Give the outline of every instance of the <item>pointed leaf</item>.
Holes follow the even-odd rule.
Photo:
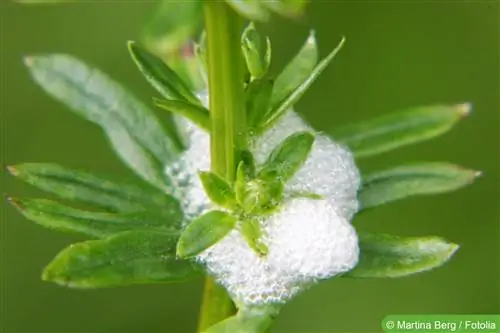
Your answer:
[[[165,98],[186,102],[197,105],[201,105],[201,103],[197,97],[192,93],[186,83],[182,81],[176,73],[166,64],[162,60],[146,50],[137,45],[137,43],[129,40],[128,45],[129,51],[135,63],[148,82]]]
[[[258,333],[267,332],[273,323],[278,313],[278,309],[274,306],[264,306],[246,309],[240,309],[236,315],[230,317],[203,331],[203,333]]]
[[[73,111],[84,118],[101,126],[113,143],[115,149],[125,162],[142,177],[149,182],[158,187],[165,188],[165,180],[158,178],[164,168],[156,169],[155,165],[163,166],[176,157],[179,151],[170,138],[168,133],[152,112],[129,92],[104,74],[77,59],[67,55],[56,54],[52,55],[27,57],[25,61],[33,78],[48,94],[67,105]],[[116,136],[120,138],[126,137],[136,149],[130,149],[130,145],[124,143],[124,149],[117,143]],[[146,155],[155,159],[157,163],[141,160]],[[137,154],[139,147],[142,154]]]
[[[186,85],[190,91],[198,92],[207,90],[206,67],[202,62],[200,62],[196,53],[199,46],[191,40],[182,46],[181,50],[165,58],[166,63],[179,77]]]
[[[448,105],[435,105],[413,108],[403,111],[391,114],[356,124],[345,126],[331,132],[331,136],[338,142],[347,146],[352,150],[356,157],[366,157],[376,155],[409,145],[428,140],[445,133],[451,129],[458,121],[468,115],[471,109],[471,104]]]
[[[184,116],[190,120],[199,127],[209,132],[211,127],[210,116],[209,111],[205,108],[199,105],[191,104],[186,102],[170,100],[162,100],[154,98],[154,102],[156,106],[163,109],[173,113]]]
[[[249,180],[254,178],[256,172],[255,159],[252,153],[248,150],[241,150],[240,152],[239,150],[240,161],[238,165],[238,168],[242,168],[241,169],[240,173],[243,180]]]
[[[153,188],[144,189],[133,185],[118,184],[110,180],[79,170],[70,169],[56,164],[44,163],[27,163],[8,167],[8,171],[13,175],[32,185],[49,192],[57,195],[61,198],[83,202],[113,212],[132,212],[161,207],[161,209],[174,217],[182,215],[178,201],[171,196]]]
[[[167,192],[169,189],[171,182],[170,180],[164,172],[164,163],[157,159],[151,153],[143,144],[133,138],[129,132],[123,127],[116,124],[105,129],[105,133],[111,146],[115,151],[121,161],[127,165],[146,181]]]
[[[263,232],[259,221],[254,219],[243,221],[241,228],[241,232],[249,246],[251,248],[259,255],[264,256],[268,253],[268,248],[263,241]]]
[[[264,164],[262,169],[261,174],[265,174],[271,171],[276,172],[278,179],[284,182],[292,177],[300,168],[306,160],[315,140],[314,135],[308,132],[298,132],[288,137],[273,150]]]
[[[471,184],[480,173],[476,171],[467,169],[454,165],[446,163],[437,163],[425,163],[401,166],[383,171],[376,172],[365,177],[359,195],[362,209],[373,207],[401,199],[410,196],[436,194],[448,192],[456,190],[464,186]]]
[[[277,76],[273,90],[272,95],[271,105],[273,109],[277,108],[279,104],[283,101],[307,79],[318,62],[318,50],[315,36],[315,32],[311,30],[307,39],[302,47],[296,55],[286,66],[281,73]]]
[[[273,87],[273,81],[268,79],[263,79],[261,80],[253,80],[248,86],[246,92],[247,122],[251,130],[258,128],[261,124],[262,120],[269,109],[270,105],[271,96]]]
[[[227,4],[231,6],[236,12],[245,18],[249,20],[261,21],[265,21],[269,18],[269,14],[266,8],[263,7],[260,0],[225,0]]]
[[[172,53],[177,51],[195,34],[201,25],[203,10],[201,0],[192,0],[183,2],[169,1],[161,1],[152,18],[143,31],[143,41],[147,48],[158,55],[167,56]]]
[[[411,237],[407,238],[394,236],[364,233],[360,235],[360,258],[357,266],[345,275],[349,277],[362,278],[381,278],[388,277],[390,278],[401,277],[433,269],[442,265],[448,261],[457,250],[459,246],[434,236],[424,237]]]
[[[177,247],[177,256],[181,258],[187,258],[195,256],[215,244],[224,237],[235,227],[237,220],[236,218],[223,211],[211,211],[199,217],[191,222],[183,232],[179,240]]]
[[[254,24],[250,23],[243,32],[242,37],[242,50],[246,61],[247,67],[252,77],[258,79],[262,78],[267,72],[269,68],[271,60],[271,45],[270,40],[267,36],[264,42],[255,28]]]
[[[169,234],[153,231],[127,231],[102,240],[96,240],[73,244],[59,253],[45,269],[42,276],[43,280],[74,288],[89,288],[112,287],[136,284],[182,281],[196,274],[193,265],[187,261],[175,259],[175,247],[176,237]]]
[[[97,238],[104,238],[125,231],[135,230],[152,229],[169,233],[176,233],[180,230],[181,216],[177,216],[177,220],[169,220],[165,217],[160,215],[155,215],[151,212],[126,213],[122,214],[86,211],[66,206],[50,200],[44,199],[13,198],[9,197],[8,200],[12,204],[27,218],[32,221],[45,227],[61,231],[78,233]]]
[[[234,208],[235,204],[236,204],[234,191],[228,183],[223,179],[214,173],[210,172],[200,172],[199,174],[201,182],[206,193],[210,200],[214,203],[221,206],[229,208]]]
[[[314,68],[307,78],[298,86],[283,100],[279,102],[276,106],[272,108],[267,117],[262,127],[264,129],[269,127],[292,107],[323,72],[342,47],[346,39],[342,39],[336,48],[325,58],[318,63]]]

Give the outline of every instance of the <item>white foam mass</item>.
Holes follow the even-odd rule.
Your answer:
[[[321,133],[316,133],[316,139],[309,156],[304,165],[286,185],[285,195],[295,191],[316,193],[324,196],[324,201],[300,198],[286,200],[278,212],[260,221],[266,237],[264,241],[270,250],[266,256],[260,257],[248,246],[238,230],[234,230],[222,240],[199,255],[196,260],[206,266],[207,270],[226,289],[237,303],[249,305],[259,305],[267,303],[283,303],[316,282],[345,272],[354,267],[358,258],[358,245],[356,233],[350,222],[358,207],[356,196],[360,181],[359,173],[350,152]],[[174,181],[177,195],[181,198],[187,221],[213,208],[203,189],[198,177],[198,170],[210,170],[210,152],[209,135],[185,119],[177,122],[184,127],[189,147],[177,163],[168,167],[166,172]],[[258,163],[264,162],[271,151],[288,136],[299,131],[316,132],[291,110],[276,123],[274,127],[252,142],[251,149]]]

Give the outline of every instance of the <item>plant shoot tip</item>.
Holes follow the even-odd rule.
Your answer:
[[[472,103],[468,102],[464,102],[466,103],[461,103],[456,105],[456,109],[462,117],[465,117],[469,115],[472,111],[473,107]]]

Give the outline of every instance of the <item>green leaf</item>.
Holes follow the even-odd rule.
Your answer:
[[[61,251],[45,269],[42,276],[43,280],[74,288],[89,288],[112,287],[136,284],[183,281],[192,276],[196,273],[192,264],[187,261],[175,259],[175,247],[176,237],[172,235],[155,231],[127,231],[102,240],[96,240],[73,244]]]
[[[159,58],[139,46],[134,41],[129,41],[128,44],[129,51],[135,63],[148,82],[165,98],[170,99],[187,102],[196,105],[201,105],[201,103],[197,97],[192,93],[186,83],[182,81],[176,73],[164,62]]]
[[[313,200],[323,200],[324,198],[323,196],[312,192],[310,192],[295,191],[287,195],[290,199],[295,198],[305,198]]]
[[[268,306],[262,307],[246,308],[240,309],[236,315],[230,317],[203,331],[203,333],[260,333],[267,332],[273,323],[275,318],[278,314],[278,310],[276,306]]]
[[[104,238],[120,232],[133,230],[152,229],[173,233],[177,233],[180,228],[181,220],[178,215],[176,220],[167,220],[165,217],[146,212],[118,214],[114,213],[86,211],[69,207],[53,201],[45,199],[41,199],[15,198],[9,197],[8,200],[14,206],[27,218],[32,221],[45,227],[61,231],[78,233],[97,238]]]
[[[129,131],[122,127],[116,124],[105,129],[105,133],[109,143],[121,160],[145,180],[166,192],[170,190],[171,181],[164,172],[164,163],[157,159],[151,153],[146,147],[132,137]]]
[[[263,232],[260,224],[258,220],[251,219],[243,221],[241,228],[241,232],[249,246],[251,248],[255,251],[258,255],[263,256],[267,255],[268,251],[268,247],[266,245],[263,241]]]
[[[272,93],[271,105],[273,109],[277,108],[282,102],[308,78],[318,61],[318,50],[315,36],[315,32],[311,30],[307,39],[302,47],[296,55],[286,66],[281,73],[277,76]]]
[[[266,118],[266,120],[263,125],[263,130],[269,127],[278,119],[290,109],[300,98],[322,73],[324,69],[328,66],[331,61],[341,49],[345,41],[344,37],[335,49],[325,58],[318,63],[314,68],[307,78],[288,95],[285,99],[281,101],[274,107],[273,106],[271,110]]]
[[[206,68],[204,64],[200,62],[196,54],[198,46],[198,45],[193,42],[186,44],[180,52],[171,55],[165,59],[166,64],[171,68],[186,85],[190,91],[197,92],[205,91],[207,88]]]
[[[215,244],[224,237],[235,227],[237,220],[236,218],[223,211],[211,211],[195,219],[186,227],[179,240],[177,247],[177,256],[181,258],[187,258],[195,256]]]
[[[272,171],[277,173],[278,179],[284,182],[290,179],[297,172],[307,159],[315,139],[314,135],[308,132],[298,132],[291,135],[281,142],[270,154],[267,160],[262,167],[261,174],[265,174]]]
[[[211,127],[210,116],[209,111],[205,108],[201,106],[191,104],[186,102],[170,100],[162,100],[154,98],[154,102],[156,106],[163,109],[173,113],[181,115],[189,119],[195,124],[206,131],[210,131]]]
[[[160,3],[151,20],[146,26],[143,32],[143,41],[147,48],[158,55],[167,56],[171,53],[179,50],[198,30],[201,25],[203,10],[202,6],[203,2],[200,0],[194,0],[181,2],[165,0]]]
[[[409,145],[428,140],[445,133],[451,129],[458,121],[468,115],[471,109],[471,105],[466,103],[465,104],[449,105],[435,105],[412,108],[407,110],[383,116],[370,120],[356,124],[345,126],[330,132],[331,136],[338,142],[347,146],[352,150],[356,157],[366,157],[376,155]]]
[[[231,6],[236,12],[245,18],[249,20],[260,21],[265,21],[269,18],[269,14],[266,8],[262,6],[262,5],[260,0],[225,0],[227,4]]]
[[[271,96],[273,87],[273,81],[269,79],[264,79],[260,80],[259,79],[251,81],[246,90],[247,123],[251,131],[261,125],[262,120],[269,109],[270,105]]]
[[[167,181],[163,173],[163,166],[177,157],[179,150],[170,139],[169,134],[152,112],[129,92],[104,74],[73,57],[66,55],[57,54],[41,56],[31,56],[24,59],[35,82],[39,84],[48,94],[67,105],[73,111],[84,118],[101,126],[108,136],[119,156],[135,171],[144,179],[157,187],[165,189]],[[122,146],[120,140],[126,141]]]
[[[283,0],[267,1],[265,0],[261,2],[268,8],[273,11],[282,16],[291,18],[295,18],[301,15],[304,11],[306,5],[308,1],[306,0]]]
[[[454,165],[446,163],[438,163],[434,162],[400,166],[386,170],[373,173],[365,177],[359,195],[362,209],[373,207],[401,199],[411,196],[444,193],[456,190],[464,186],[471,184],[480,174],[479,172],[467,169]]]
[[[149,209],[161,209],[174,217],[183,218],[179,203],[174,197],[153,188],[143,188],[132,185],[119,184],[103,177],[99,177],[89,173],[64,167],[56,164],[44,163],[26,163],[6,168],[12,175],[36,187],[65,199],[74,200],[89,204],[93,206],[113,212],[134,212]]]
[[[246,180],[254,179],[256,171],[255,163],[255,159],[252,153],[248,150],[241,150],[240,152],[239,150],[240,161],[238,165],[238,169],[241,168],[240,175],[241,179]]]
[[[270,39],[266,36],[264,44],[260,35],[255,28],[254,24],[250,23],[243,32],[242,37],[242,49],[248,69],[252,77],[258,79],[262,78],[267,72],[269,68],[271,60],[271,44]]]
[[[360,253],[360,258],[356,267],[344,276],[359,278],[382,278],[387,277],[392,278],[405,276],[429,270],[440,266],[447,262],[460,247],[456,244],[450,243],[438,237],[433,236],[425,237],[412,237],[406,238],[402,237],[385,235],[364,233],[359,235]]]
[[[234,191],[228,183],[213,172],[200,172],[199,174],[201,182],[207,195],[212,202],[218,205],[229,208],[234,208],[235,204],[236,204]]]

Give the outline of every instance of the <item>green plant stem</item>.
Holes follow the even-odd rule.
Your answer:
[[[230,182],[234,182],[236,166],[239,159],[239,151],[246,148],[247,144],[245,99],[244,88],[244,59],[241,51],[240,36],[243,23],[234,11],[224,1],[206,1],[204,7],[206,35],[207,39],[207,55],[209,90],[209,105],[211,116],[211,170]],[[232,315],[235,310],[233,303],[223,288],[218,285],[208,276],[206,279],[200,315],[199,328],[200,332],[207,328]]]
[[[205,5],[205,22],[207,37],[208,71],[210,109],[212,122],[211,151],[212,171],[232,182],[235,176],[236,165],[239,159],[238,150],[246,147],[247,143],[244,83],[244,61],[241,49],[240,35],[243,25],[236,13],[226,4],[222,1],[207,1]]]

